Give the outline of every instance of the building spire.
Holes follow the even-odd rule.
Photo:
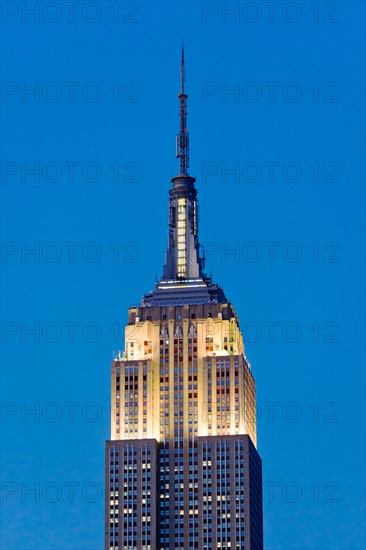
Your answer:
[[[180,159],[180,170],[179,175],[188,175],[189,161],[189,134],[187,131],[187,106],[186,104],[188,96],[184,91],[185,77],[184,45],[182,42],[181,65],[180,92],[178,96],[180,103],[180,131],[176,138],[176,157]]]
[[[198,209],[197,190],[195,186],[195,178],[188,174],[189,162],[189,136],[186,125],[187,111],[187,95],[185,91],[185,51],[182,43],[180,74],[180,92],[178,96],[180,108],[180,130],[176,137],[176,154],[180,164],[180,172],[171,180],[172,185],[169,191],[169,214],[168,245],[161,279],[156,284],[156,289],[143,296],[141,303],[142,307],[191,304],[222,303],[228,302],[220,286],[213,284],[211,278],[205,274],[205,257],[204,248],[200,245],[198,235]]]
[[[185,74],[185,70],[184,51],[184,44],[182,41],[181,63],[181,94],[184,94],[184,88]]]

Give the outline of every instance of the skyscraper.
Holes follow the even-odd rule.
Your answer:
[[[180,129],[176,144],[180,170],[170,188],[168,246],[163,274],[154,291],[144,295],[139,306],[129,308],[127,325],[125,329],[125,351],[112,362],[112,404],[111,439],[106,444],[105,550],[174,550],[180,548],[206,550],[226,549],[263,550],[261,459],[256,449],[256,412],[255,381],[244,353],[244,345],[236,312],[219,285],[213,283],[204,271],[204,255],[198,239],[198,212],[195,179],[189,175],[189,136],[187,129],[184,52],[182,49],[180,103]]]

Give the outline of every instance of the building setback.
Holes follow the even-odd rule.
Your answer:
[[[105,550],[168,550],[185,549],[214,550],[218,549],[263,550],[262,491],[262,462],[256,448],[256,402],[254,378],[244,353],[244,345],[237,315],[221,287],[204,274],[204,254],[198,239],[198,212],[195,179],[189,175],[189,138],[186,121],[185,64],[182,49],[180,103],[180,132],[177,137],[177,154],[180,166],[179,174],[173,178],[170,191],[168,248],[162,278],[153,291],[143,296],[139,306],[129,308],[123,357],[119,354],[112,363],[112,401],[111,440],[106,442]]]

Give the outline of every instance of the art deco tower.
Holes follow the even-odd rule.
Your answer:
[[[213,283],[204,273],[204,259],[198,238],[198,212],[195,179],[189,175],[189,136],[187,129],[184,52],[182,50],[180,102],[180,132],[177,138],[177,154],[180,166],[179,174],[173,178],[170,191],[168,248],[162,278],[153,292],[143,296],[140,305],[129,309],[125,337],[125,351],[112,362],[112,404],[111,439],[106,444],[106,487],[105,550],[164,550],[189,549],[212,550],[220,549],[263,550],[261,460],[256,448],[255,382],[244,352],[244,345],[236,312],[219,285]]]

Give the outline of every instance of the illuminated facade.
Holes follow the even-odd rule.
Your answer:
[[[170,192],[168,248],[161,281],[157,283],[155,291],[143,296],[140,305],[129,309],[125,337],[125,351],[112,362],[112,402],[111,439],[106,446],[106,495],[105,550],[174,550],[178,548],[208,550],[224,549],[263,550],[261,461],[256,448],[255,382],[244,353],[244,346],[238,318],[232,305],[226,298],[222,288],[205,275],[203,253],[198,241],[197,194],[194,178],[188,175],[189,159],[189,137],[186,127],[186,95],[184,91],[184,59],[182,51],[180,106],[180,133],[177,137],[177,156],[180,160],[180,174],[173,179]]]

